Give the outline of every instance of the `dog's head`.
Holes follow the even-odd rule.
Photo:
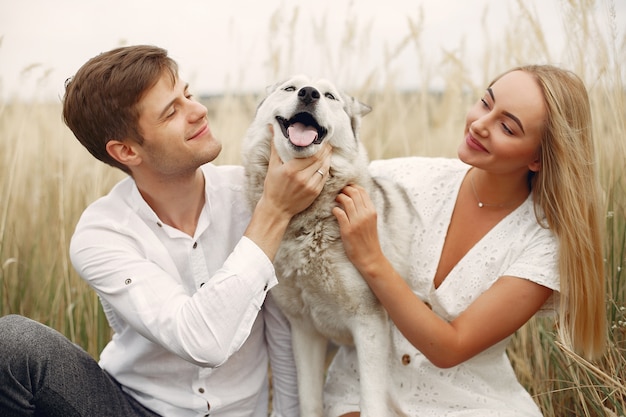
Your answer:
[[[273,138],[277,152],[283,161],[311,156],[317,152],[324,142],[329,142],[333,147],[333,153],[344,151],[349,154],[358,152],[358,132],[361,117],[370,112],[370,108],[340,91],[329,81],[324,79],[313,81],[301,75],[270,87],[267,96],[258,107],[255,124],[272,124],[274,133]]]

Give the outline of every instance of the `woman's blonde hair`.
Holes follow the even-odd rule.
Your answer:
[[[607,337],[603,243],[605,223],[602,214],[601,195],[593,142],[591,112],[587,91],[581,79],[572,72],[549,65],[521,66],[512,70],[520,70],[533,75],[544,94],[547,112],[540,153],[541,169],[530,178],[534,202],[546,218],[538,219],[553,230],[559,241],[560,302],[559,315],[559,333],[563,342],[585,357],[591,359],[600,357],[604,351]]]

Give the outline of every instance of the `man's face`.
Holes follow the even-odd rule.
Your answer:
[[[137,148],[142,162],[136,169],[146,169],[151,171],[152,175],[168,177],[184,175],[195,171],[200,166],[215,159],[221,150],[221,143],[213,135],[210,129],[207,117],[207,109],[200,103],[194,100],[188,89],[188,85],[177,78],[173,81],[168,73],[164,73],[154,87],[147,91],[138,104],[139,108],[139,129],[144,139],[143,144]]]

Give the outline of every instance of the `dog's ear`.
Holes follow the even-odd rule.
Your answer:
[[[281,85],[285,82],[283,80],[282,82],[278,82],[274,84],[266,86],[265,89],[265,95],[260,101],[257,105],[255,112],[255,114],[258,113],[259,108],[261,107],[269,95],[278,89],[280,85]]]
[[[364,103],[345,93],[341,93],[345,104],[344,108],[346,112],[350,118],[351,122],[351,126],[355,137],[358,137],[361,122],[361,118],[371,112],[372,108],[368,105]]]
[[[285,83],[286,80],[283,80],[267,86],[266,85],[265,91],[266,95],[269,95],[278,89],[279,87],[280,86]]]

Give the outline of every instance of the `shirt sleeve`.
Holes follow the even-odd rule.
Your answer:
[[[264,306],[265,331],[272,374],[273,400],[273,417],[296,417],[300,416],[297,382],[297,373],[293,354],[290,324],[275,302],[270,291]]]
[[[144,232],[96,221],[77,228],[70,246],[70,258],[76,270],[111,308],[119,319],[119,323],[111,323],[120,338],[129,327],[154,343],[158,344],[182,358],[199,366],[218,367],[242,346],[249,334],[266,297],[267,291],[277,283],[273,266],[263,251],[245,236],[239,241],[220,269],[200,288],[191,295],[186,291],[166,250],[158,241],[150,240]]]
[[[560,276],[558,268],[558,240],[550,230],[537,226],[535,233],[521,252],[517,259],[508,267],[503,275],[519,277],[533,282],[553,290],[553,293],[539,311],[539,315],[552,315],[557,311],[559,302],[560,282]]]

